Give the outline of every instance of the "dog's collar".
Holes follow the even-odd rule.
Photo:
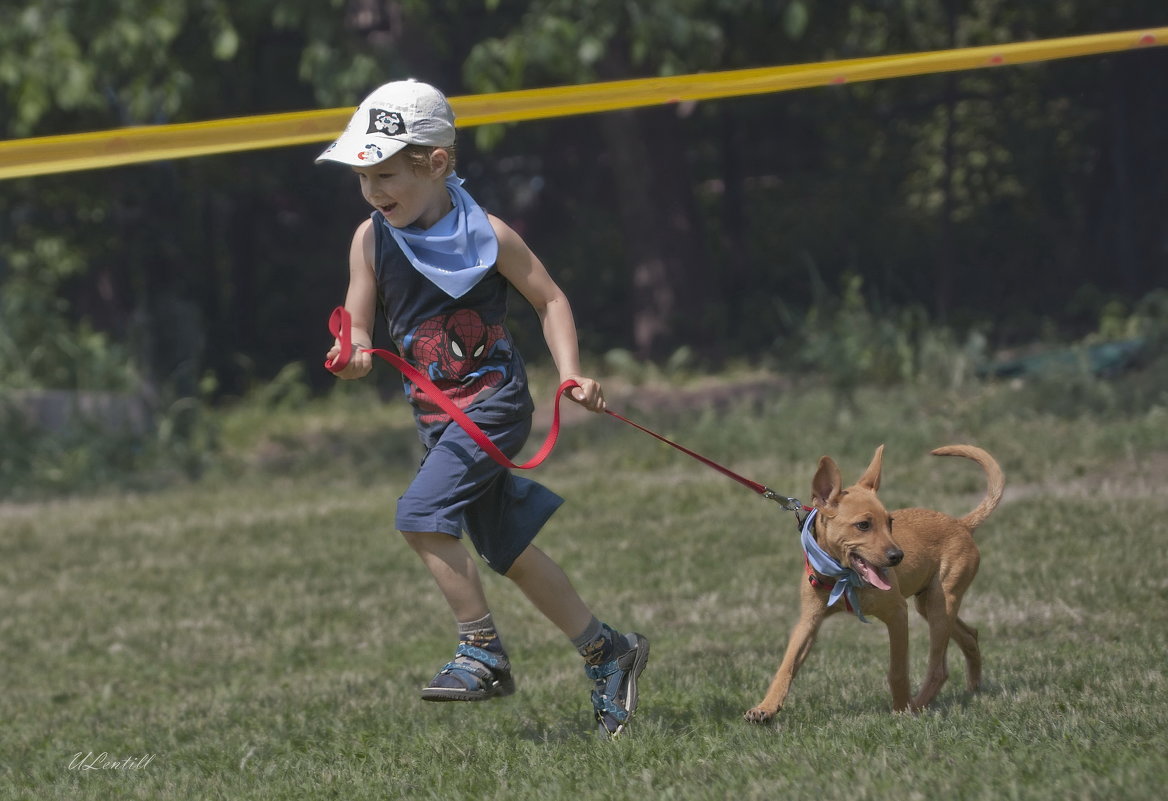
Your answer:
[[[807,516],[803,523],[801,533],[801,542],[804,553],[807,573],[812,586],[830,589],[827,605],[832,606],[842,597],[848,610],[854,612],[861,621],[868,622],[861,612],[858,596],[858,589],[861,585],[861,579],[855,571],[840,564],[817,543],[814,536],[814,523],[818,510],[814,508]]]
[[[811,565],[806,552],[804,556],[805,571],[811,586],[817,589],[826,589],[830,590],[835,587],[837,582],[833,579],[820,575]],[[845,591],[844,598],[845,606],[850,613],[856,611]]]

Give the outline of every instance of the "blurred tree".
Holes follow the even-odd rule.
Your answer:
[[[688,343],[718,353],[768,354],[794,336],[818,287],[841,287],[856,273],[881,309],[922,305],[958,324],[990,319],[1000,342],[1035,336],[1051,319],[1070,332],[1094,325],[1109,298],[1132,299],[1162,283],[1168,264],[1165,48],[1145,52],[856,85],[480,129],[461,138],[460,162],[483,202],[527,232],[579,306],[589,348],[632,343],[642,355],[660,356]],[[989,0],[629,0],[532,0],[254,0],[114,0],[98,5],[62,0],[0,0],[0,135],[9,138],[352,104],[377,83],[410,75],[441,85],[449,94],[855,57],[1162,25],[1162,0],[1056,0],[1038,5]],[[313,167],[314,145],[11,181],[0,192],[0,381],[68,385],[84,380],[67,346],[74,341],[126,343],[154,383],[186,395],[208,375],[221,393],[236,393],[294,360],[316,360],[324,346],[323,319],[344,290],[347,237],[366,211],[346,171]]]
[[[343,246],[320,240],[314,225],[329,229],[338,215],[360,214],[360,204],[336,202],[356,195],[341,174],[313,168],[316,147],[269,153],[258,152],[7,182],[0,198],[0,279],[5,287],[4,338],[17,350],[44,352],[46,360],[66,365],[67,318],[80,318],[132,345],[150,382],[189,395],[208,368],[224,392],[239,392],[253,376],[274,375],[291,351],[320,350],[323,336],[291,321],[322,315],[321,302],[343,282]],[[0,0],[0,133],[7,137],[62,133],[349,104],[388,75],[408,70],[387,46],[409,38],[396,26],[404,4],[285,2],[226,3],[221,0],[124,0],[98,5],[52,0],[33,5]],[[76,380],[57,374],[41,379],[59,384]],[[425,11],[429,3],[406,4]]]
[[[603,191],[605,207],[616,209],[629,271],[628,290],[632,346],[642,358],[661,357],[683,345],[695,344],[705,302],[718,297],[718,283],[709,279],[708,257],[698,220],[688,159],[689,143],[678,117],[689,109],[664,108],[616,112],[576,121],[575,125],[602,146],[594,147],[609,176]],[[476,92],[500,91],[528,86],[570,84],[696,71],[713,67],[722,42],[720,29],[704,12],[702,0],[635,2],[604,0],[582,3],[571,0],[540,0],[529,5],[517,24],[501,37],[484,40],[471,50],[464,69],[467,82]]]

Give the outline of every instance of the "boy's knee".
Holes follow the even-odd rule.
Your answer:
[[[513,561],[503,575],[514,582],[521,585],[526,581],[537,581],[541,583],[548,583],[563,575],[562,569],[549,557],[533,545],[528,545]]]
[[[398,531],[410,547],[417,552],[433,552],[444,547],[449,547],[453,544],[460,544],[458,538],[438,532]]]
[[[518,581],[524,576],[528,569],[531,561],[531,554],[535,547],[530,545],[517,556],[513,559],[511,563],[503,573],[505,577],[514,581]]]

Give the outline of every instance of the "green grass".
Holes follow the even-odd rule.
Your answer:
[[[0,504],[0,798],[55,799],[609,799],[613,798],[740,799],[1152,799],[1168,782],[1164,732],[1168,719],[1168,557],[1164,549],[1168,415],[1164,406],[1110,419],[1057,416],[1011,405],[1011,389],[997,386],[967,398],[914,390],[864,391],[842,424],[829,398],[815,390],[785,393],[749,407],[659,414],[625,400],[622,411],[756,480],[803,499],[818,456],[830,452],[851,481],[880,442],[887,443],[883,495],[889,505],[923,504],[962,514],[976,502],[984,484],[974,464],[926,455],[937,444],[972,441],[996,453],[1008,474],[1008,497],[979,533],[983,565],[962,613],[981,633],[987,683],[977,695],[965,692],[961,659],[951,653],[951,678],[933,708],[917,717],[889,714],[884,627],[838,616],[828,623],[775,726],[750,726],[740,716],[763,696],[795,617],[801,558],[792,515],[618,421],[598,418],[567,428],[555,456],[533,475],[570,499],[540,539],[604,620],[647,633],[654,647],[635,728],[616,744],[596,739],[589,717],[588,685],[570,646],[505,580],[488,573],[487,588],[516,669],[520,693],[492,704],[424,704],[416,691],[450,655],[453,621],[418,561],[391,528],[393,501],[413,470],[413,434],[404,415],[351,393],[272,420],[245,408],[223,422],[228,466],[201,483],[152,493]],[[137,770],[70,770],[76,753],[155,758]],[[913,678],[924,670],[925,626],[913,620]]]

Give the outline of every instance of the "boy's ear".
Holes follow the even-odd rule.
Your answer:
[[[445,148],[437,147],[430,152],[430,167],[432,175],[438,176],[445,175],[448,169],[450,162],[450,154]]]

